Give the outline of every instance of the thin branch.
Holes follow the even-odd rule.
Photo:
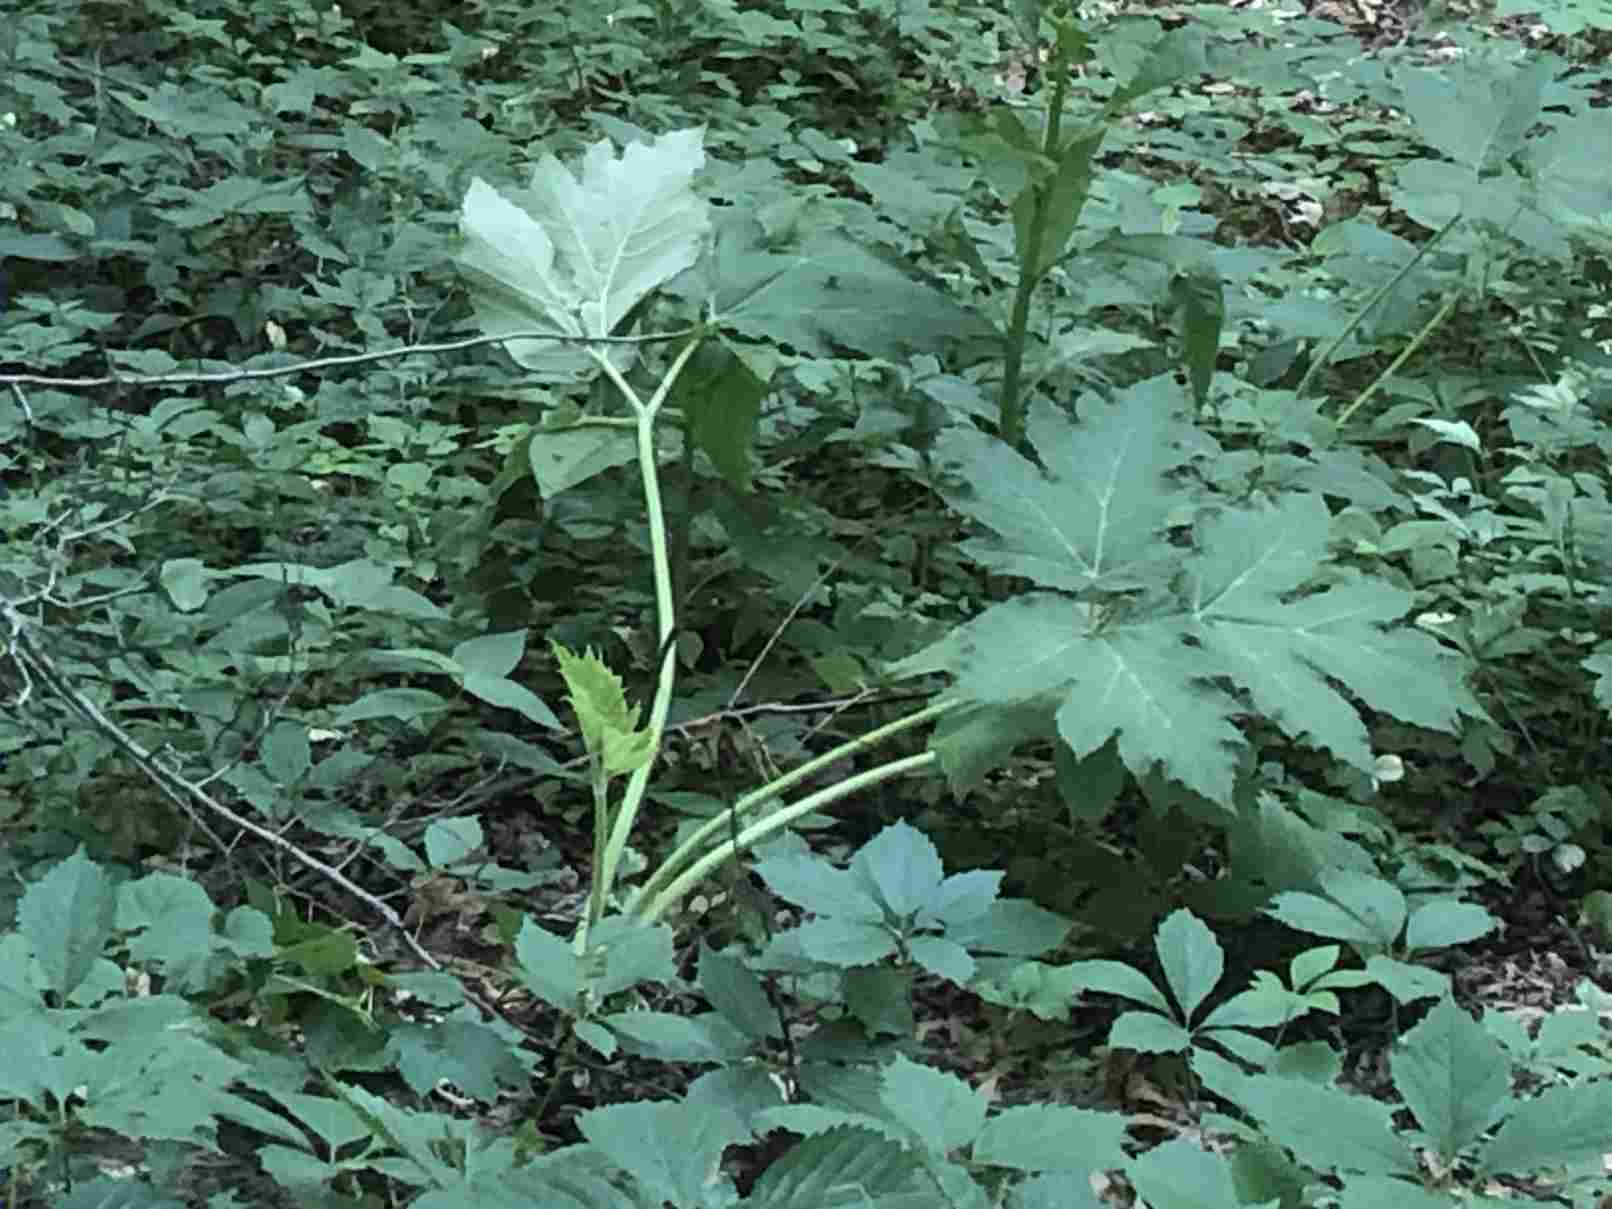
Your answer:
[[[101,711],[95,703],[77,689],[29,633],[30,625],[8,602],[0,601],[0,614],[12,630],[12,651],[29,665],[37,677],[130,758],[155,785],[222,848],[222,844],[195,810],[198,806],[249,833],[326,878],[376,912],[390,926],[398,931],[411,951],[432,970],[441,970],[441,964],[417,941],[390,907],[331,867],[297,847],[281,835],[229,809],[192,782],[166,766]]]
[[[546,340],[587,345],[608,344],[637,345],[681,340],[696,333],[699,329],[690,329],[645,336],[569,336],[547,331],[520,332],[490,336],[486,335],[439,343],[406,345],[395,349],[314,359],[271,368],[241,369],[212,373],[196,373],[141,376],[116,374],[94,378],[58,378],[29,374],[0,374],[0,385],[9,385],[20,399],[17,387],[23,384],[68,389],[87,389],[111,386],[142,387],[193,385],[215,385],[283,377],[329,369],[371,364],[396,358],[419,355],[438,355],[516,340]]]

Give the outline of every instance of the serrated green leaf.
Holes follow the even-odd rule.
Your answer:
[[[1377,708],[1418,725],[1449,731],[1474,704],[1445,671],[1446,655],[1429,637],[1410,633],[1385,634],[1381,626],[1401,619],[1413,603],[1410,594],[1383,583],[1361,580],[1296,599],[1288,599],[1319,567],[1330,537],[1331,513],[1318,495],[1289,495],[1265,510],[1226,510],[1203,526],[1200,554],[1188,563],[1196,634],[1204,649],[1223,660],[1226,672],[1248,689],[1261,712],[1296,737],[1306,736],[1364,771],[1371,771],[1375,756],[1359,713],[1329,683],[1337,679]]]
[[[1215,989],[1224,973],[1224,953],[1208,926],[1189,911],[1182,909],[1171,914],[1157,929],[1155,944],[1167,985],[1174,994],[1183,1014],[1182,1019],[1189,1024],[1203,1002]]]
[[[654,755],[653,735],[637,728],[638,707],[628,705],[622,680],[590,649],[579,656],[555,641],[551,644],[569,691],[568,700],[576,711],[587,751],[602,761],[606,770],[612,774],[633,770]]]
[[[764,1169],[749,1198],[757,1209],[831,1209],[838,1206],[857,1206],[867,1200],[881,1205],[885,1197],[908,1187],[920,1169],[921,1157],[871,1130],[840,1125],[808,1137]]]
[[[966,985],[972,978],[975,971],[974,960],[963,947],[948,939],[930,936],[916,936],[908,941],[908,952],[913,962],[935,976],[947,979],[959,985]]]
[[[718,1013],[704,1013],[693,1016],[653,1011],[634,1011],[603,1016],[600,1021],[624,1041],[624,1048],[639,1055],[667,1062],[732,1062],[747,1057],[751,1048],[749,1039]]]
[[[1600,1159],[1608,1152],[1612,1118],[1612,1083],[1603,1080],[1553,1088],[1523,1103],[1512,1113],[1479,1158],[1486,1173],[1515,1175]]]
[[[915,1062],[903,1056],[896,1059],[883,1070],[881,1099],[892,1117],[908,1128],[934,1156],[943,1156],[973,1143],[986,1121],[987,1101],[956,1076]]]
[[[883,915],[881,905],[865,888],[861,880],[811,854],[788,854],[756,862],[755,871],[774,893],[794,904],[819,915],[839,914],[866,921],[879,921]]]
[[[1245,1209],[1236,1189],[1232,1169],[1223,1156],[1206,1151],[1199,1143],[1178,1139],[1154,1148],[1128,1164],[1126,1171],[1132,1183],[1151,1209]]]
[[[1322,874],[1321,880],[1326,897],[1304,892],[1287,892],[1276,896],[1268,914],[1299,930],[1335,939],[1387,948],[1398,942],[1406,917],[1406,906],[1403,894],[1392,884],[1367,874],[1336,870]]]
[[[1296,1016],[1304,1014],[1308,1006],[1287,990],[1278,988],[1243,991],[1216,1007],[1199,1024],[1200,1029],[1247,1028],[1277,1027],[1287,1023]]]
[[[1072,672],[1077,688],[1069,694],[1057,712],[1059,734],[1079,756],[1091,753],[1117,734],[1120,756],[1138,778],[1160,768],[1166,776],[1214,803],[1231,801],[1243,734],[1231,723],[1235,702],[1209,682],[1210,662],[1205,652],[1186,645],[1184,629],[1172,620],[1150,625],[1138,625],[1064,648],[1063,672]],[[1033,640],[1041,636],[1030,632],[1023,637]]]
[[[747,338],[768,340],[816,356],[833,357],[848,348],[871,356],[902,360],[912,352],[933,350],[967,338],[989,339],[995,333],[981,315],[915,279],[905,265],[856,245],[839,232],[823,232],[789,248],[775,248],[760,223],[748,214],[739,214],[718,229],[712,273],[717,322]]]
[[[529,188],[511,202],[478,178],[468,189],[461,212],[462,248],[458,259],[467,272],[478,320],[487,335],[545,330],[563,336],[608,336],[642,297],[696,262],[708,224],[706,203],[691,191],[692,176],[704,164],[703,131],[691,128],[627,147],[618,158],[606,139],[586,149],[575,175],[551,155],[544,155],[534,168]],[[541,380],[567,380],[597,364],[582,345],[519,339],[504,345],[512,357]],[[619,370],[631,364],[630,346],[612,345],[607,354]]]
[[[506,678],[518,665],[524,653],[526,634],[524,629],[485,635],[459,643],[453,650],[452,659],[464,673],[493,678]]]
[[[49,872],[26,888],[17,907],[17,929],[26,939],[46,980],[46,987],[65,998],[85,980],[111,934],[117,911],[117,896],[110,878],[81,848],[74,855],[55,864]]]
[[[435,820],[427,827],[424,838],[428,862],[434,868],[441,869],[467,859],[483,845],[485,838],[481,825],[474,817]]]
[[[1378,1174],[1417,1173],[1416,1161],[1408,1149],[1396,1136],[1391,1125],[1391,1108],[1365,1097],[1289,1079],[1260,1075],[1240,1080],[1233,1099],[1257,1118],[1271,1139],[1292,1150],[1300,1161],[1314,1168]]]
[[[131,957],[141,961],[160,962],[172,989],[179,991],[196,991],[206,985],[208,964],[215,946],[212,919],[215,907],[202,887],[192,881],[169,874],[154,874],[123,885],[118,891],[116,925],[120,930],[139,933],[128,940]]]
[[[877,901],[898,920],[912,919],[938,892],[944,877],[944,869],[937,849],[927,836],[903,821],[885,828],[859,849],[850,863],[850,873],[867,895]]]
[[[1500,1108],[1510,1099],[1510,1065],[1495,1039],[1447,996],[1419,1024],[1400,1039],[1391,1058],[1394,1084],[1431,1144],[1448,1164],[1460,1150],[1477,1140],[1494,1121]]]
[[[1122,589],[1152,582],[1159,563],[1178,557],[1155,539],[1173,511],[1186,497],[1165,476],[1187,458],[1182,449],[1191,432],[1178,417],[1187,405],[1173,382],[1164,377],[1139,384],[1122,393],[1117,406],[1096,406],[1079,426],[1043,400],[1029,409],[1027,432],[1046,473],[1000,442],[971,428],[949,427],[936,444],[935,459],[958,468],[974,489],[947,493],[947,503],[993,531],[994,538],[964,546],[971,557],[1000,573],[1027,578],[1042,586],[1076,592],[1098,585]]]
[[[668,1201],[677,1206],[695,1207],[722,1203],[733,1195],[719,1165],[725,1148],[749,1137],[749,1131],[737,1116],[716,1106],[702,1106],[701,1111],[690,1111],[683,1103],[672,1101],[643,1101],[590,1110],[581,1114],[577,1123],[582,1134],[617,1166],[644,1185],[656,1202]]]
[[[735,957],[714,951],[702,943],[698,971],[698,986],[712,1007],[748,1036],[760,1039],[776,1038],[782,1035],[780,1020],[760,980],[755,973]]]
[[[1121,1153],[1125,1124],[1122,1115],[1061,1106],[1036,1104],[1005,1108],[984,1123],[971,1153],[974,1163],[1006,1167],[1021,1171],[1076,1170],[1080,1171],[1103,1170],[1113,1166]]]
[[[1479,905],[1448,899],[1438,899],[1424,904],[1411,913],[1406,925],[1406,946],[1412,951],[1464,944],[1490,932],[1499,926],[1499,921]]]
[[[796,930],[802,950],[810,960],[840,967],[849,967],[871,964],[885,959],[898,951],[897,941],[890,931],[881,925],[849,918],[829,916],[807,921]]]
[[[1168,1053],[1184,1051],[1192,1045],[1192,1037],[1189,1031],[1169,1018],[1154,1012],[1127,1011],[1115,1019],[1109,1034],[1108,1043],[1111,1047],[1129,1049],[1147,1053]]]
[[[997,896],[1004,876],[1002,872],[991,870],[974,870],[946,877],[928,899],[924,908],[924,916],[941,924],[949,929],[965,927],[976,921],[985,921],[997,903]]]
[[[947,936],[972,951],[1030,957],[1045,953],[1061,944],[1073,925],[1071,921],[1028,900],[1008,899],[995,901],[983,915],[948,923]]]
[[[1425,998],[1439,997],[1450,990],[1449,976],[1441,972],[1394,959],[1378,954],[1368,959],[1365,971],[1373,981],[1382,986],[1402,1004]]]
[[[1144,1004],[1167,1016],[1173,1015],[1173,1009],[1165,997],[1153,983],[1139,971],[1121,962],[1106,960],[1091,960],[1073,963],[1068,967],[1078,989],[1114,995]]]
[[[567,1013],[575,1012],[581,985],[576,958],[570,945],[527,918],[523,923],[515,945],[515,954],[521,976],[531,991],[551,1006]]]

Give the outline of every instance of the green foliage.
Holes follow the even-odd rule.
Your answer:
[[[971,543],[965,552],[990,569],[1060,591],[1026,593],[994,606],[938,647],[907,662],[907,671],[953,670],[965,700],[996,706],[1045,701],[1056,711],[1058,733],[1078,757],[1087,757],[1117,735],[1119,753],[1134,776],[1144,777],[1155,768],[1213,802],[1230,805],[1243,739],[1235,723],[1243,708],[1234,690],[1295,739],[1305,739],[1368,773],[1375,765],[1368,734],[1357,709],[1332,686],[1337,681],[1377,710],[1430,729],[1454,730],[1462,714],[1480,713],[1448,655],[1425,632],[1388,628],[1410,610],[1413,596],[1387,582],[1357,577],[1319,588],[1331,538],[1329,512],[1319,495],[1294,493],[1262,508],[1208,509],[1175,481],[1188,458],[1192,429],[1179,418],[1185,404],[1169,380],[1157,379],[1132,389],[1076,427],[1046,404],[1030,415],[1030,439],[1046,472],[999,444],[961,429],[946,434],[936,454],[976,487],[949,496],[953,505],[993,531],[997,540]],[[1170,541],[1168,532],[1196,522],[1192,546]]]
[[[290,0],[125,6],[17,2],[0,29],[0,380],[0,886],[0,1170],[7,1206],[1092,1206],[1115,1171],[1150,1205],[1451,1205],[1522,1177],[1587,1206],[1605,1192],[1606,1006],[1589,989],[1531,1029],[1493,1004],[1475,1024],[1428,956],[1481,962],[1497,915],[1531,894],[1605,941],[1612,522],[1604,31],[1584,5],[1546,7],[1547,45],[1485,47],[1483,21],[1367,55],[1325,22],[1226,6],[1084,19],[1038,6],[687,2],[622,7],[481,0],[458,11]],[[1070,1011],[1105,1012],[1096,993],[1132,1004],[1105,1026],[1111,1045],[1189,1060],[1182,1110],[1212,1134],[1138,1150],[1119,1114],[1064,1106]],[[1346,1054],[1316,1040],[1316,1012],[1353,1048],[1371,1043],[1368,985],[1421,1018],[1389,1047],[1392,1105],[1339,1082]],[[1145,971],[1105,942],[1161,921]],[[916,707],[889,685],[889,667],[927,679]],[[1029,1072],[1002,1108],[983,1085]],[[1297,951],[1278,923],[1337,943]],[[1013,1043],[1056,1042],[1017,1068]],[[985,1000],[986,1053],[967,996]]]

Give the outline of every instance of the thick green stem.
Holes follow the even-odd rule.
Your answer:
[[[999,406],[1000,438],[1011,447],[1017,447],[1023,440],[1025,417],[1022,377],[1029,318],[1034,293],[1046,271],[1041,261],[1049,214],[1049,200],[1052,186],[1052,177],[1026,185],[1032,191],[1032,212],[1020,258],[1019,275],[1004,353],[1004,374]],[[1069,74],[1066,57],[1061,49],[1056,51],[1049,67],[1055,81],[1043,134],[1042,153],[1047,160],[1056,162],[1061,134],[1061,115],[1067,91]]]
[[[718,866],[748,848],[766,839],[801,818],[866,788],[929,767],[939,759],[934,751],[927,752],[893,761],[844,780],[788,805],[740,832],[731,843],[707,852],[652,899],[645,901],[637,912],[643,923],[652,923]]]
[[[682,349],[649,401],[644,403],[605,355],[596,354],[601,366],[635,411],[637,452],[648,521],[656,599],[659,649],[663,652],[655,694],[647,725],[658,750],[675,687],[675,654],[668,640],[675,629],[676,621],[663,505],[659,486],[657,453],[654,440],[655,419],[672,387],[701,341],[697,335]],[[595,869],[589,917],[574,941],[579,952],[585,948],[587,931],[598,921],[609,898],[631,830],[648,787],[654,764],[653,756],[632,773]]]
[[[959,702],[950,700],[939,702],[837,746],[766,785],[741,797],[727,810],[704,823],[690,835],[663,862],[635,894],[631,910],[639,914],[654,900],[657,914],[664,910],[668,884],[689,885],[686,870],[690,865],[706,869],[737,854],[731,843],[707,850],[719,834],[731,826],[733,819],[743,818],[821,772],[862,751],[872,749],[898,734],[934,720],[958,706]],[[716,862],[707,863],[714,854]]]
[[[1381,385],[1395,374],[1412,357],[1453,311],[1461,296],[1458,290],[1448,296],[1442,306],[1429,320],[1411,342],[1391,364],[1347,407],[1337,416],[1337,426],[1341,429],[1364,403],[1369,400]]]
[[[1361,309],[1326,347],[1316,355],[1295,391],[1296,397],[1302,398],[1313,379],[1360,324],[1398,285],[1413,268],[1438,244],[1460,219],[1461,215],[1458,211],[1428,242],[1421,246],[1409,261],[1376,291]],[[1357,399],[1347,410],[1349,415],[1359,406],[1363,399]]]

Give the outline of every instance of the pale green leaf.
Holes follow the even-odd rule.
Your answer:
[[[561,722],[545,702],[525,686],[507,678],[467,674],[463,680],[462,685],[466,693],[495,706],[519,712],[534,723],[552,730],[563,730]]]
[[[526,634],[524,629],[484,635],[460,643],[453,649],[452,658],[464,673],[494,678],[507,677],[518,665],[524,653]]]
[[[467,859],[483,845],[485,838],[480,822],[471,817],[434,820],[427,828],[424,837],[428,863],[434,868],[442,869]]]
[[[920,1156],[871,1130],[840,1125],[809,1136],[767,1166],[756,1183],[749,1202],[765,1209],[851,1209],[866,1200],[875,1205],[884,1204],[886,1197],[910,1186],[921,1168]]]
[[[928,905],[942,884],[944,871],[938,851],[928,837],[905,822],[897,822],[881,831],[858,850],[850,864],[851,875],[866,892],[900,921],[915,917],[920,909]]]
[[[1212,931],[1190,911],[1183,909],[1171,914],[1159,927],[1156,934],[1155,945],[1167,983],[1182,1011],[1184,1022],[1190,1023],[1203,1001],[1214,991],[1224,972],[1224,954]]]
[[[1178,1139],[1151,1149],[1128,1165],[1125,1172],[1150,1209],[1245,1209],[1235,1185],[1232,1169],[1223,1156],[1206,1151],[1199,1143]]]
[[[1491,1126],[1500,1108],[1510,1100],[1510,1066],[1504,1054],[1492,1037],[1448,996],[1396,1044],[1391,1061],[1395,1086],[1429,1141],[1448,1165],[1460,1150],[1474,1142]]]
[[[881,1094],[884,1105],[893,1117],[909,1129],[932,1154],[939,1156],[972,1144],[986,1121],[987,1101],[955,1075],[920,1064],[901,1056],[884,1068]]]
[[[529,463],[541,497],[547,501],[605,471],[632,461],[636,458],[636,449],[631,433],[617,428],[590,428],[551,432],[539,431],[532,433],[528,446]]]
[[[74,855],[56,863],[45,875],[26,887],[17,906],[17,929],[30,945],[48,989],[65,998],[84,981],[112,933],[117,909],[117,895],[112,881],[81,847]]]
[[[1451,989],[1449,976],[1441,972],[1394,959],[1380,954],[1368,958],[1365,972],[1402,1004],[1443,995]]]
[[[935,976],[947,979],[959,985],[964,985],[973,977],[975,970],[974,960],[963,947],[948,939],[932,936],[920,935],[911,938],[908,943],[908,952],[913,962]]]
[[[584,1136],[616,1165],[642,1183],[654,1200],[690,1207],[723,1203],[733,1197],[720,1166],[724,1149],[749,1137],[749,1131],[734,1113],[713,1105],[694,1112],[678,1101],[639,1101],[582,1112],[576,1124]]]
[[[1006,1108],[986,1121],[973,1146],[972,1157],[976,1163],[1013,1168],[1020,1171],[1081,1170],[1101,1170],[1113,1165],[1121,1152],[1125,1123],[1122,1115],[1063,1106],[1033,1104]]]
[[[1156,537],[1183,497],[1165,476],[1184,461],[1188,430],[1178,416],[1186,404],[1170,379],[1154,379],[1130,388],[1115,406],[1095,406],[1082,424],[1075,425],[1049,404],[1038,401],[1030,410],[1027,429],[1046,473],[1000,442],[966,426],[947,429],[935,448],[937,460],[957,467],[974,489],[947,493],[948,503],[991,530],[995,537],[964,546],[970,556],[1002,573],[1027,578],[1045,587],[1076,591],[1097,585],[1124,588],[1153,580],[1158,564],[1175,557]]]
[[[1602,1080],[1552,1088],[1517,1107],[1481,1155],[1482,1170],[1496,1174],[1521,1175],[1545,1169],[1602,1159],[1612,1147],[1612,1082]]]
[[[877,924],[841,917],[828,916],[809,920],[797,929],[799,942],[804,952],[811,960],[841,967],[860,966],[880,961],[894,954],[898,947],[894,935],[886,928]]]
[[[1490,932],[1499,926],[1499,921],[1479,905],[1448,899],[1438,899],[1423,904],[1410,914],[1406,927],[1406,945],[1412,951],[1464,944]]]
[[[1107,1042],[1111,1047],[1147,1053],[1169,1053],[1185,1051],[1192,1045],[1192,1034],[1178,1023],[1158,1013],[1130,1011],[1122,1014],[1113,1022]]]
[[[667,1062],[733,1062],[744,1058],[750,1051],[750,1039],[716,1012],[691,1015],[653,1011],[632,1011],[604,1016],[599,1020],[620,1038],[629,1052]]]
[[[1172,1015],[1173,1011],[1166,998],[1152,982],[1139,971],[1124,963],[1108,960],[1090,960],[1073,963],[1067,968],[1079,990],[1115,995],[1146,1005],[1167,1016]]]
[[[1255,1116],[1271,1139],[1292,1150],[1300,1161],[1315,1168],[1381,1174],[1416,1173],[1415,1157],[1393,1132],[1391,1107],[1365,1097],[1289,1079],[1260,1075],[1240,1079],[1234,1100]]]
[[[1398,941],[1406,916],[1404,895],[1390,883],[1363,873],[1335,870],[1322,875],[1322,885],[1326,896],[1294,891],[1277,895],[1268,913],[1294,928],[1330,938],[1386,948]]]
[[[637,301],[696,262],[707,226],[706,203],[692,192],[692,176],[703,164],[702,131],[693,128],[627,147],[618,159],[608,141],[601,140],[585,151],[576,174],[547,154],[535,166],[529,189],[512,202],[478,179],[468,189],[460,216],[464,242],[459,258],[471,282],[473,303],[482,328],[490,335],[541,330],[564,336],[609,336]],[[505,346],[513,358],[540,379],[564,380],[595,366],[584,345],[518,339]],[[619,369],[631,364],[630,346],[612,345],[607,354]]]
[[[638,708],[627,703],[623,681],[590,649],[579,656],[558,642],[550,642],[569,692],[568,700],[576,712],[587,750],[594,754],[603,755],[607,737],[612,733],[629,733],[637,730]]]
[[[523,923],[515,944],[515,954],[520,974],[530,990],[549,1005],[567,1013],[576,1012],[578,995],[581,987],[576,958],[571,945],[543,929],[528,918]]]

